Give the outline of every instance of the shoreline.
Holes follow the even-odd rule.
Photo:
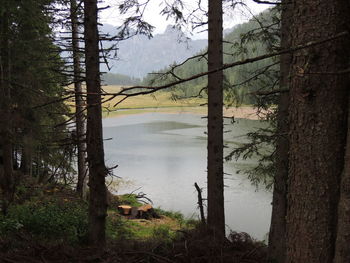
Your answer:
[[[138,108],[120,109],[114,110],[110,112],[103,112],[103,118],[115,118],[130,115],[134,115],[150,113],[178,114],[184,114],[207,115],[207,107],[198,106],[194,107],[187,107],[181,106],[183,107],[162,107]],[[260,120],[255,108],[251,106],[241,106],[238,107],[223,108],[223,113],[225,118],[230,118],[232,117],[237,118],[241,118],[253,120]]]

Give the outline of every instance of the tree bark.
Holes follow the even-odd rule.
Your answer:
[[[342,177],[341,184],[340,198],[338,206],[338,216],[337,237],[336,242],[334,263],[346,263],[350,262],[350,251],[349,247],[350,241],[350,188],[350,125],[350,113],[348,119],[348,125],[347,142],[346,149],[345,162],[344,169]]]
[[[344,164],[344,149],[346,133],[347,100],[349,84],[344,74],[308,74],[314,72],[337,72],[347,69],[349,61],[348,50],[349,44],[345,37],[321,45],[295,52],[292,57],[290,88],[290,105],[289,110],[290,138],[290,163],[288,188],[287,229],[287,262],[294,263],[306,262],[311,263],[329,263],[333,260],[336,235],[337,213],[340,179]],[[348,0],[336,0],[332,1],[322,0],[295,0],[292,5],[291,42],[292,46],[330,37],[346,30],[349,13]]]
[[[344,168],[341,181],[340,197],[338,205],[338,213],[337,236],[335,248],[335,254],[334,263],[346,263],[350,262],[350,251],[349,247],[350,241],[350,182],[350,94],[349,96],[348,109],[347,138],[346,151]],[[350,83],[349,75],[346,75],[347,79],[346,82]],[[348,11],[350,14],[350,8],[348,5]]]
[[[281,263],[285,262],[286,250],[286,226],[287,196],[287,191],[288,169],[289,163],[288,156],[289,148],[288,133],[289,129],[288,120],[289,92],[281,92],[278,103],[277,120],[277,131],[278,135],[276,143],[276,172],[274,178],[271,224],[270,228],[269,237],[268,256],[270,261]],[[286,49],[290,47],[289,33],[290,29],[290,23],[291,13],[290,4],[285,4],[286,1],[282,1],[281,10],[281,49]],[[289,72],[291,61],[291,54],[288,53],[280,56],[280,81],[279,85],[281,90],[288,89],[289,79]]]
[[[75,103],[76,133],[77,146],[78,178],[76,190],[81,197],[85,197],[86,187],[86,178],[87,174],[86,159],[85,127],[84,114],[84,99],[82,95],[82,80],[80,63],[79,46],[79,38],[78,13],[76,0],[70,0],[71,8],[70,6],[71,19],[72,41],[73,56],[74,74]]]
[[[1,30],[0,55],[0,74],[1,79],[0,84],[1,100],[0,111],[0,148],[2,152],[2,162],[0,165],[1,173],[1,184],[4,196],[3,211],[6,214],[9,203],[12,201],[13,195],[13,155],[12,138],[11,134],[12,132],[11,109],[11,97],[10,74],[10,63],[9,40],[9,5],[8,1],[5,1],[2,6],[3,10],[0,21]]]
[[[89,168],[89,227],[88,232],[90,245],[102,248],[105,244],[105,228],[107,212],[107,194],[105,182],[105,177],[107,174],[107,170],[105,166],[102,127],[101,90],[100,82],[99,59],[99,50],[98,43],[99,39],[97,23],[98,17],[97,0],[84,0],[84,20],[85,56],[86,72],[87,98],[87,149]]]
[[[278,135],[276,151],[277,158],[276,161],[276,171],[274,179],[274,184],[272,206],[272,210],[271,223],[269,235],[268,256],[270,261],[281,263],[285,262],[286,250],[286,222],[287,200],[287,190],[288,168],[288,148],[289,150],[288,133],[288,101],[289,97],[287,92],[280,95],[278,107],[277,120],[278,118],[277,132],[281,135]]]
[[[224,193],[223,164],[223,72],[219,71],[208,75],[208,168],[208,179],[207,183],[208,191],[208,209],[207,222],[210,233],[219,239],[223,238],[225,234]],[[222,1],[213,0],[209,0],[208,26],[208,71],[223,67],[223,46],[222,41],[223,37],[222,18]]]

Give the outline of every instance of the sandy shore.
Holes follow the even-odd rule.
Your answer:
[[[173,114],[179,114],[177,113],[186,114],[190,114],[207,115],[207,107],[160,107],[158,108],[154,108],[132,109],[122,109],[110,112],[111,113],[104,113],[104,118],[108,118],[124,116],[129,115],[142,114],[154,112],[160,113]],[[223,108],[225,118],[226,117],[243,118],[247,119],[258,120],[259,118],[256,113],[256,111],[253,107],[249,106],[240,106],[242,107]]]

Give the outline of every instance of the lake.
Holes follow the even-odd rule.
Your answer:
[[[197,207],[197,194],[194,187],[196,181],[200,187],[206,188],[206,169],[207,165],[206,156],[206,120],[197,115],[184,113],[180,114],[146,113],[147,114],[129,115],[112,118],[107,118],[103,120],[105,144],[105,157],[108,166],[119,165],[114,171],[115,175],[132,182],[118,190],[118,194],[128,193],[137,189],[136,193],[143,192],[153,201],[155,207],[160,207],[167,210],[179,211],[188,217],[192,216],[197,218],[199,213]],[[239,168],[252,165],[257,161],[251,160],[246,161],[240,160],[225,163],[225,211],[227,230],[247,232],[255,238],[261,240],[265,239],[270,226],[271,206],[272,194],[262,187],[258,191],[243,174],[236,174]],[[225,142],[231,147],[244,140],[244,134],[263,125],[258,121],[243,119],[237,119],[233,125],[228,120],[226,125]],[[206,196],[205,188],[203,195]]]

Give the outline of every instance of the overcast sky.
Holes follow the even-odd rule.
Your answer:
[[[232,8],[226,7],[224,11],[225,12],[224,21],[224,29],[231,28],[235,25],[248,21],[252,16],[259,13],[269,7],[267,4],[258,4],[251,0],[240,0],[246,4],[246,7],[238,6],[232,12]],[[164,15],[163,17],[160,13],[164,6],[164,2],[172,3],[175,0],[150,0],[145,10],[144,19],[149,23],[155,27],[154,34],[163,33],[167,26],[174,24],[174,21],[170,19],[168,21]],[[115,25],[121,25],[123,18],[119,13],[118,7],[122,0],[104,0],[100,5],[101,7],[109,5],[111,7],[100,12],[100,22]],[[190,24],[184,29],[188,35],[192,33],[191,38],[207,38],[207,32],[199,32],[205,30],[203,27],[193,32],[191,29]],[[185,4],[184,9],[185,9],[184,13],[187,14],[197,6],[198,0],[182,0]],[[207,0],[201,0],[201,5],[204,10],[207,6]],[[148,0],[139,0],[139,3],[143,3]],[[205,19],[200,13],[197,17]]]

